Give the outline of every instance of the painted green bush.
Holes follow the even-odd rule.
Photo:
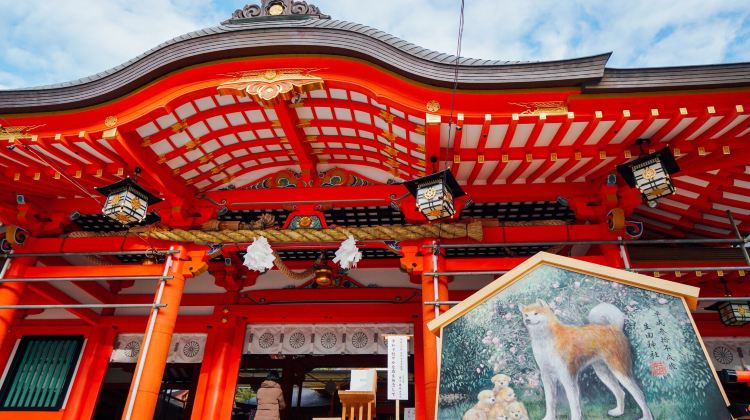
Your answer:
[[[532,304],[538,299],[544,300],[560,321],[569,325],[586,325],[590,309],[603,302],[615,305],[625,316],[624,332],[629,341],[633,358],[633,373],[643,392],[655,419],[730,419],[725,404],[681,299],[548,265],[541,265],[443,329],[438,418],[448,420],[460,419],[465,411],[475,405],[477,393],[485,389],[492,389],[491,377],[498,373],[509,375],[517,398],[525,404],[531,419],[544,417],[544,395],[538,366],[533,355],[528,331],[524,325],[518,306]],[[587,419],[609,418],[607,411],[615,406],[615,399],[594,373],[590,366],[579,372],[583,417]],[[618,419],[639,419],[642,413],[631,396],[627,393],[625,414]],[[568,408],[564,390],[559,388],[557,418],[567,418]]]

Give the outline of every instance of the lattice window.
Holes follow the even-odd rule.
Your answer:
[[[84,341],[82,336],[28,336],[22,338],[11,363],[10,368],[0,391],[0,410],[25,410],[56,411],[62,407],[75,370]]]

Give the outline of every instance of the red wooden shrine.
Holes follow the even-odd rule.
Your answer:
[[[206,334],[203,360],[195,370],[188,413],[194,419],[229,419],[237,408],[234,395],[246,366],[268,367],[293,357],[254,359],[247,353],[250,325],[404,324],[413,329],[413,400],[417,418],[431,418],[434,411],[437,366],[435,337],[425,326],[452,301],[461,300],[540,250],[648,274],[700,287],[702,297],[750,296],[745,253],[750,219],[750,64],[638,69],[607,69],[608,54],[553,62],[509,62],[461,58],[426,50],[374,29],[328,18],[306,2],[265,1],[259,6],[248,6],[220,25],[171,40],[114,69],[81,80],[38,88],[0,91],[0,221],[5,230],[3,283],[0,287],[0,365],[9,377],[11,360],[24,336],[82,336],[85,340],[63,407],[54,410],[0,411],[0,416],[52,419],[93,418],[112,365],[110,360],[120,334],[150,336],[139,347],[146,355],[131,367],[132,381],[122,389],[123,418],[151,419],[161,398],[164,379],[178,367],[168,362],[173,334]],[[651,206],[617,174],[616,166],[666,147],[672,151],[681,170],[670,177],[677,191]],[[402,183],[448,167],[467,195],[457,200],[455,217],[429,224]],[[105,198],[94,190],[132,175],[141,167],[138,184],[163,200],[151,207],[144,223],[127,227],[101,214]],[[240,232],[265,228],[286,236],[268,240],[286,267],[260,274],[243,266],[243,252],[252,240]],[[312,233],[354,228],[364,258],[346,274],[330,261],[341,240]],[[723,326],[717,313],[704,309],[715,301],[702,301],[694,317],[703,336],[749,337],[746,329]],[[322,250],[332,277],[291,278],[287,274],[309,268]],[[473,226],[475,235],[452,236],[434,227],[450,223]],[[302,385],[304,373],[282,383],[289,399],[293,384]],[[391,402],[378,397],[378,412],[393,413]],[[459,78],[455,95],[451,89],[456,65]],[[403,226],[423,228],[419,235],[405,232]]]

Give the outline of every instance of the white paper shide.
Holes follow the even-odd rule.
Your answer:
[[[255,238],[252,244],[247,248],[243,263],[248,269],[260,272],[264,272],[272,268],[274,265],[275,256],[273,255],[273,251],[265,237],[261,236],[260,238]]]
[[[355,267],[362,257],[362,253],[358,249],[356,245],[356,241],[350,234],[347,239],[342,242],[339,248],[335,253],[335,257],[332,261],[335,263],[339,263],[342,269],[347,270],[353,267]]]

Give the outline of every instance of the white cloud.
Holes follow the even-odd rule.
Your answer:
[[[477,58],[538,61],[563,59],[614,51],[609,67],[672,66],[750,60],[750,11],[745,0],[683,0],[679,1],[653,0],[603,2],[544,0],[528,1],[467,0],[462,55]],[[244,1],[226,1],[216,4],[200,0],[61,0],[54,2],[35,0],[18,1],[0,0],[0,51],[0,86],[5,88],[61,82],[87,76],[113,67],[181,34],[218,24],[244,5]],[[448,53],[455,53],[459,0],[379,0],[375,2],[344,0],[310,0],[324,12],[337,19],[366,24],[427,48]]]

